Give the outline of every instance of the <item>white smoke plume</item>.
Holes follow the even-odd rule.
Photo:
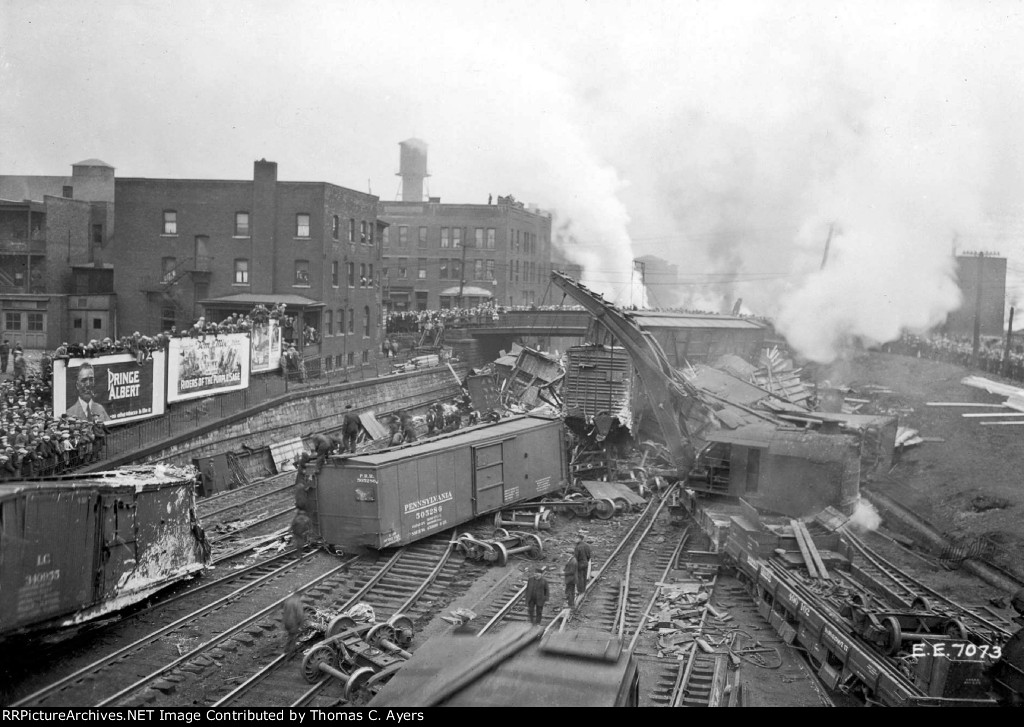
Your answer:
[[[882,519],[876,508],[867,500],[860,498],[855,508],[854,512],[848,523],[861,532],[874,531],[880,527]]]

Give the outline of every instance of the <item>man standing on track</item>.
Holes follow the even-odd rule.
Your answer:
[[[525,593],[529,617],[531,624],[540,625],[543,617],[544,606],[549,596],[549,585],[543,574],[543,568],[536,565],[528,580]]]
[[[567,607],[571,610],[575,609],[576,603],[576,595],[578,564],[575,556],[571,556],[563,568],[565,595]]]
[[[298,637],[306,626],[305,610],[301,598],[298,593],[294,593],[286,599],[282,605],[282,619],[286,634],[284,649],[284,654],[290,657],[298,650]]]
[[[577,576],[576,581],[578,587],[581,591],[585,589],[589,581],[590,571],[590,565],[592,554],[591,547],[587,542],[585,534],[581,531],[578,535],[578,540],[574,550],[574,556],[577,562]]]
[[[356,452],[356,442],[361,427],[361,423],[357,415],[351,411],[351,403],[345,406],[346,412],[343,419],[343,425],[342,429],[343,435],[343,451],[354,453]]]

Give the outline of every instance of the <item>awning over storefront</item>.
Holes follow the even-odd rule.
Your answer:
[[[492,291],[478,286],[465,286],[462,290],[462,297],[493,297]],[[441,291],[439,295],[444,296],[458,296],[461,292],[459,286],[452,286]]]

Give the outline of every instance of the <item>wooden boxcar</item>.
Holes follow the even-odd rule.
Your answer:
[[[73,626],[139,601],[171,583],[205,569],[210,553],[195,513],[195,470],[159,466],[130,468],[104,473],[0,484],[0,638],[31,630]]]
[[[369,703],[369,707],[419,708],[432,706],[519,707],[582,707],[637,706],[639,693],[639,676],[635,660],[615,635],[589,630],[544,632],[539,628],[517,623],[492,636],[437,635],[421,646]]]
[[[318,535],[330,546],[382,548],[407,544],[435,532],[451,528],[510,504],[554,492],[566,483],[566,452],[561,420],[524,414],[489,424],[482,424],[433,439],[375,453],[329,457],[320,472],[314,475],[316,496],[313,520]]]

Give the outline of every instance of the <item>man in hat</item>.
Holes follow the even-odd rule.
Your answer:
[[[343,450],[352,453],[356,453],[356,441],[361,427],[361,423],[357,415],[351,411],[351,403],[345,406],[346,411],[343,421],[342,434],[343,432]]]
[[[316,462],[317,472],[321,468],[329,454],[337,447],[343,446],[343,443],[332,435],[325,433],[319,433],[310,432],[306,436],[311,438],[317,458]]]
[[[312,525],[311,519],[303,511],[299,511],[293,519],[291,529],[293,537],[293,543],[296,551],[301,551],[307,543],[308,535]]]
[[[591,548],[587,541],[584,533],[581,530],[578,534],[577,542],[573,552],[577,562],[577,585],[581,590],[586,587],[589,581],[590,569],[592,554]]]
[[[533,570],[528,580],[525,592],[530,622],[536,626],[542,622],[544,606],[549,596],[549,585],[543,574],[543,568],[538,565]]]

